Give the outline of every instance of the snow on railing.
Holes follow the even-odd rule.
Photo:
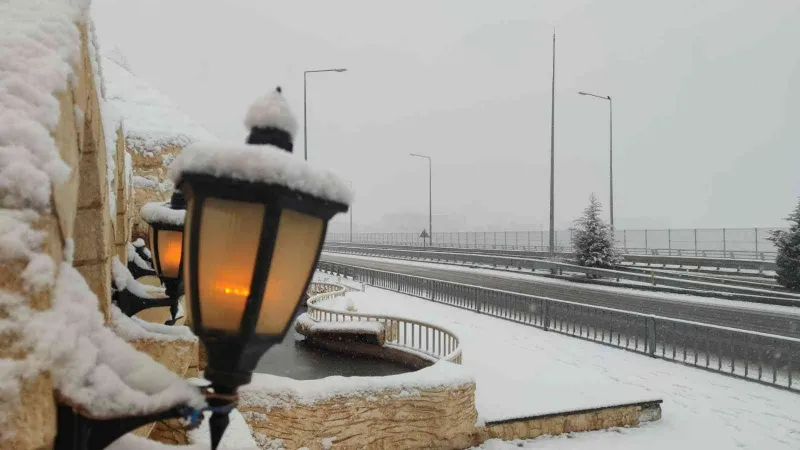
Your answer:
[[[308,310],[308,317],[315,322],[324,323],[345,323],[349,322],[360,323],[380,323],[384,326],[385,334],[385,346],[397,348],[435,362],[441,360],[460,364],[462,356],[461,344],[456,334],[443,327],[422,321],[395,316],[363,313],[344,311],[324,307],[319,304],[328,299],[344,296],[347,291],[346,286],[330,283],[313,283],[317,285],[335,286],[339,288],[311,296],[307,302]]]

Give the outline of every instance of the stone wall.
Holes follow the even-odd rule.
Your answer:
[[[132,207],[136,214],[132,214],[131,233],[132,239],[142,238],[146,240],[148,227],[138,213],[143,205],[150,202],[160,202],[169,200],[171,193],[171,185],[166,177],[168,165],[183,148],[172,145],[164,148],[156,155],[150,155],[139,152],[132,148],[127,149],[132,156],[134,184]]]
[[[325,440],[329,440],[331,449],[371,448],[378,449],[461,449],[479,445],[489,439],[496,438],[505,440],[528,439],[540,436],[589,431],[619,427],[637,426],[641,423],[661,419],[660,401],[656,401],[525,418],[478,426],[474,399],[475,384],[430,388],[414,388],[412,392],[393,389],[339,395],[310,404],[272,399],[264,406],[253,405],[245,399],[239,408],[255,435],[282,439],[287,450],[306,447],[312,450],[327,449]]]
[[[615,406],[571,413],[555,414],[503,422],[504,423],[489,424],[478,430],[477,441],[482,442],[488,439],[497,438],[504,440],[523,439],[531,439],[543,435],[556,435],[573,432],[591,431],[616,427],[622,427],[635,426],[644,422],[659,420],[661,415],[660,402],[646,402],[638,404]]]
[[[126,229],[118,230],[118,224],[126,222],[128,209],[124,207],[115,219],[110,216],[109,201],[126,206],[130,190],[124,186],[124,177],[117,177],[122,183],[111,188],[118,198],[109,198],[109,186],[107,180],[107,155],[100,112],[99,91],[92,70],[88,32],[86,24],[79,24],[80,42],[80,54],[73,66],[74,76],[68,82],[67,89],[54,94],[59,104],[60,112],[56,126],[51,134],[63,160],[71,169],[70,177],[66,182],[53,187],[51,213],[42,215],[33,228],[47,232],[47,238],[41,251],[49,255],[58,266],[64,259],[64,249],[74,242],[73,264],[85,278],[100,302],[100,308],[108,321],[110,298],[110,258],[115,254],[125,258],[125,246],[115,248],[116,242],[127,242]],[[10,439],[2,442],[1,447],[21,450],[51,448],[56,433],[54,390],[48,374],[44,372],[23,381],[21,392],[21,403],[10,413],[8,429],[3,430]],[[50,292],[32,293],[22,289],[21,274],[27,262],[6,261],[0,268],[0,289],[21,294],[35,311],[50,308]],[[21,359],[26,355],[10,353],[17,336],[3,336],[0,348],[0,358]],[[124,148],[120,146],[112,153],[116,161],[124,161]]]
[[[475,384],[471,383],[462,386],[419,389],[413,394],[396,389],[389,389],[358,395],[339,396],[307,405],[294,403],[272,408],[241,405],[239,409],[255,434],[283,439],[286,449],[307,447],[311,450],[325,449],[322,439],[330,438],[334,448],[436,449],[462,449],[470,446],[473,440],[474,428],[477,418],[474,401]]]

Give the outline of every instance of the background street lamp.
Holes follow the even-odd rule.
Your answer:
[[[614,228],[614,207],[613,198],[614,200],[613,191],[613,116],[612,101],[610,96],[606,96],[598,95],[581,91],[579,95],[589,96],[609,101],[609,175],[610,197],[609,209],[610,213],[610,224],[613,231]]]
[[[307,135],[307,75],[310,73],[333,72],[345,72],[348,70],[345,68],[340,68],[336,69],[326,69],[308,70],[304,71],[304,97],[303,95],[304,102],[303,106],[304,118],[303,126],[304,134],[304,160],[308,160],[307,143],[308,138]]]
[[[417,157],[424,158],[428,160],[429,170],[429,229],[428,227],[429,235],[429,243],[432,247],[433,236],[432,223],[432,160],[430,156],[423,155],[414,153],[410,153],[411,156]]]
[[[246,122],[252,127],[247,143],[257,145],[231,146],[216,144],[193,144],[186,148],[169,169],[176,186],[185,193],[188,203],[183,251],[185,258],[183,270],[190,321],[193,330],[207,348],[208,360],[205,376],[212,384],[215,393],[207,400],[214,411],[209,421],[212,448],[216,448],[228,423],[228,413],[237,401],[236,392],[239,386],[249,383],[258,360],[273,345],[282,341],[289,328],[311,279],[320,254],[328,222],[336,213],[347,211],[351,193],[345,184],[326,172],[318,172],[291,156],[294,122],[279,88],[270,95],[259,100],[251,108]],[[234,153],[236,160],[226,161]]]

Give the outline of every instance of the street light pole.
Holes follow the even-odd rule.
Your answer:
[[[420,154],[410,153],[411,156],[419,157],[427,159],[429,164],[429,230],[429,242],[432,246],[433,235],[432,224],[432,160],[430,156],[422,155]]]
[[[614,229],[614,206],[613,183],[613,115],[612,100],[610,96],[603,96],[581,91],[579,94],[582,95],[589,96],[609,101],[609,184],[610,200],[609,204],[610,218],[610,224],[612,229]]]
[[[304,120],[303,124],[304,136],[304,159],[308,160],[307,143],[307,86],[307,75],[310,73],[333,72],[344,72],[348,70],[345,68],[340,68],[338,69],[326,69],[308,70],[304,71],[304,90],[303,99],[304,103],[303,106]]]
[[[554,159],[554,111],[555,105],[554,101],[555,83],[555,50],[556,41],[555,30],[553,34],[552,65],[551,105],[551,144],[550,179],[550,198],[549,237],[549,249],[550,257],[553,258],[555,249],[555,235],[554,224],[555,220],[554,207],[554,170],[555,166]]]
[[[350,220],[349,235],[350,233],[350,243],[353,243],[353,208],[351,207],[349,212]],[[349,181],[348,184],[352,191],[352,182]]]

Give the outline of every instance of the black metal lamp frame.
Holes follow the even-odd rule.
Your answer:
[[[211,382],[216,392],[234,394],[239,386],[250,382],[254,368],[260,358],[271,346],[282,341],[291,324],[288,320],[279,334],[267,336],[259,335],[255,332],[269,275],[272,257],[282,211],[288,209],[320,218],[323,223],[312,268],[304,285],[295,302],[292,318],[297,315],[303,293],[307,290],[320,255],[328,222],[336,213],[347,211],[347,205],[324,200],[277,185],[241,181],[201,174],[185,173],[179,185],[192,204],[189,221],[191,229],[185,230],[185,243],[188,247],[186,263],[188,271],[188,286],[193,330],[206,347],[209,358],[204,377]],[[247,297],[238,332],[227,332],[205,329],[201,312],[198,279],[199,263],[200,227],[205,200],[209,198],[250,202],[264,205],[264,215],[249,293]],[[210,421],[213,444],[216,434],[221,435],[227,425],[227,417],[222,418],[215,412]]]
[[[167,277],[163,275],[160,258],[158,232],[161,231],[178,231],[184,234],[184,226],[163,222],[155,221],[148,223],[151,233],[154,233],[156,238],[152,240],[153,247],[151,250],[153,264],[157,275],[165,287],[165,293],[169,299],[169,303],[171,319],[168,324],[173,324],[177,320],[178,300],[183,294],[183,285],[182,281],[183,265],[183,255],[182,253],[176,277]],[[171,196],[170,205],[171,209],[186,209],[186,204],[183,195],[179,190],[175,190]],[[140,310],[155,306],[167,306],[163,304],[148,306],[143,306]]]

